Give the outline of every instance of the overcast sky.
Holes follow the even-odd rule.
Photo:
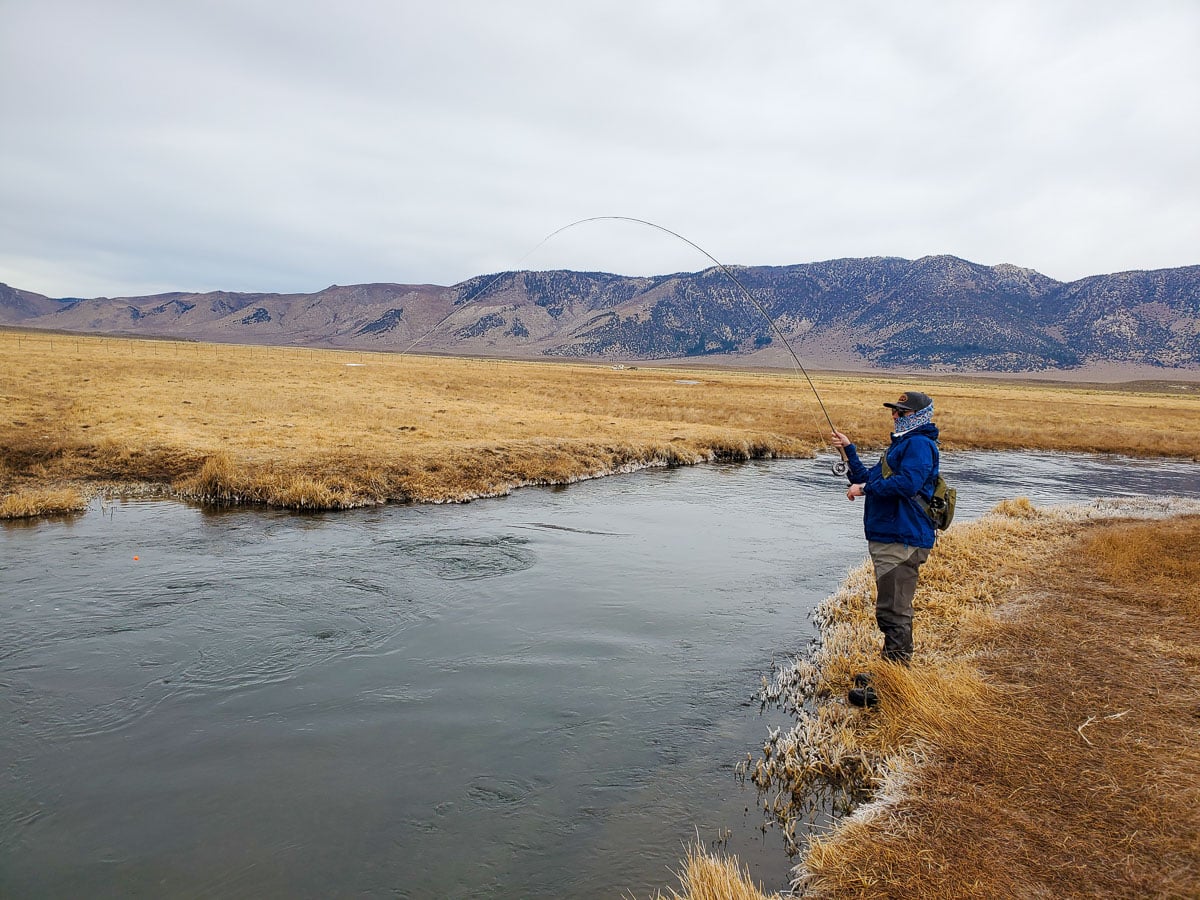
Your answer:
[[[336,282],[454,283],[477,274],[516,268],[573,268],[644,274],[703,269],[709,261],[681,241],[625,222],[578,225],[533,251],[544,236],[577,219],[614,214],[648,219],[679,232],[727,264],[789,264],[843,257],[952,254],[986,264],[1015,263],[1064,281],[1106,272],[1200,264],[1200,4],[1196,0],[834,3],[679,0],[412,1],[404,0],[0,0],[0,282],[53,296],[113,296],[173,290],[314,291]]]

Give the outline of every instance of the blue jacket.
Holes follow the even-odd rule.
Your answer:
[[[845,448],[849,465],[848,478],[851,484],[865,484],[864,530],[868,541],[905,544],[913,547],[933,548],[936,534],[933,524],[915,497],[919,494],[927,500],[932,497],[939,472],[938,427],[930,422],[898,437],[894,436],[885,456],[892,473],[887,479],[882,474],[882,461],[868,469],[861,461],[853,444]]]

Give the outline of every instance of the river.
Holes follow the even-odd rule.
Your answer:
[[[769,889],[785,887],[792,862],[733,769],[784,717],[753,700],[761,679],[813,638],[809,613],[864,556],[860,505],[847,502],[825,459],[654,470],[460,505],[395,506],[313,516],[252,508],[207,509],[166,501],[96,503],[82,516],[0,527],[0,607],[5,625],[0,664],[0,897],[646,897],[674,882],[685,844],[697,840],[734,851]],[[1054,503],[1093,496],[1200,495],[1200,466],[1180,462],[1032,453],[957,453],[943,456],[943,472],[960,490],[959,517],[971,519],[1010,495]]]

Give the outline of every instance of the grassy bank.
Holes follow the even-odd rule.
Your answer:
[[[1200,507],[1195,503],[1115,503],[1039,511],[1023,501],[1009,501],[979,522],[953,528],[943,536],[924,571],[916,602],[918,661],[909,669],[879,663],[869,567],[858,568],[818,612],[821,640],[815,655],[783,670],[764,693],[795,711],[798,723],[788,732],[772,736],[745,768],[766,797],[769,810],[805,853],[798,875],[807,895],[826,897],[1194,897],[1200,894],[1200,651],[1200,603],[1194,589],[1200,574]],[[815,798],[858,806],[855,814],[807,842],[798,826],[812,813]],[[855,710],[843,702],[853,671],[873,671],[881,702],[875,710]],[[737,862],[693,858],[687,897],[710,896],[700,884],[729,878]],[[759,896],[745,883],[737,896]]]
[[[397,500],[446,501],[501,494],[524,484],[560,483],[648,466],[781,455],[806,455],[823,448],[827,427],[807,385],[798,374],[513,362],[24,333],[0,330],[0,392],[5,427],[0,430],[0,501],[11,516],[75,509],[88,492],[119,485],[189,498],[266,503],[297,508],[338,508]],[[1151,389],[1125,390],[942,379],[920,383],[936,397],[946,448],[1032,448],[1196,457],[1200,443],[1200,395]],[[912,386],[905,379],[817,375],[816,383],[835,423],[866,447],[878,446],[888,424],[878,403]]]
[[[1196,896],[1200,891],[1200,751],[1195,740],[1200,703],[1200,613],[1193,589],[1200,574],[1200,516],[1141,522],[1092,509],[1046,512],[1014,500],[978,523],[957,526],[944,536],[924,571],[917,601],[918,663],[908,670],[878,664],[869,568],[858,568],[817,614],[823,642],[815,656],[783,671],[765,695],[796,711],[797,726],[771,738],[745,769],[804,858],[804,886],[822,896]],[[105,489],[305,508],[334,508],[397,500],[446,501],[503,493],[523,484],[565,482],[644,466],[810,453],[823,448],[824,421],[805,382],[791,374],[510,362],[1,333],[0,519],[78,510],[90,492]],[[1019,448],[1198,457],[1200,397],[1152,385],[1117,388],[838,376],[815,377],[835,424],[869,448],[881,445],[889,422],[879,403],[913,386],[935,395],[946,449]],[[687,864],[686,897],[759,897],[733,862],[694,854]],[[842,702],[853,672],[872,669],[883,702],[875,711],[855,711]],[[827,801],[858,810],[837,828],[808,842],[802,824]]]

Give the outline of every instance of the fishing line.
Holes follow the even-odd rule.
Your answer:
[[[752,294],[726,265],[698,244],[677,232],[647,220],[626,216],[607,215],[584,218],[565,225],[549,234],[517,261],[516,268],[526,259],[555,237],[568,230],[584,224],[603,221],[620,221],[644,225],[671,236],[689,245],[711,261],[728,278],[763,317],[786,349],[809,386],[831,431],[836,430],[828,411],[808,371],[784,334],[762,304]],[[455,308],[409,345],[402,353],[407,353],[461,309],[473,302],[505,276],[515,277],[518,272],[504,272],[496,275],[466,299],[455,304]],[[837,447],[841,459],[832,466],[835,475],[844,475],[848,470],[848,463],[844,449]]]
[[[441,318],[425,332],[420,335],[399,354],[406,355],[416,346],[462,309],[469,305],[482,296],[495,284],[506,276],[515,278],[519,271],[522,262],[538,250],[552,235],[546,238],[516,261],[515,266],[516,271],[509,271],[498,273],[476,290],[470,293],[463,299],[455,302],[451,311]]]

